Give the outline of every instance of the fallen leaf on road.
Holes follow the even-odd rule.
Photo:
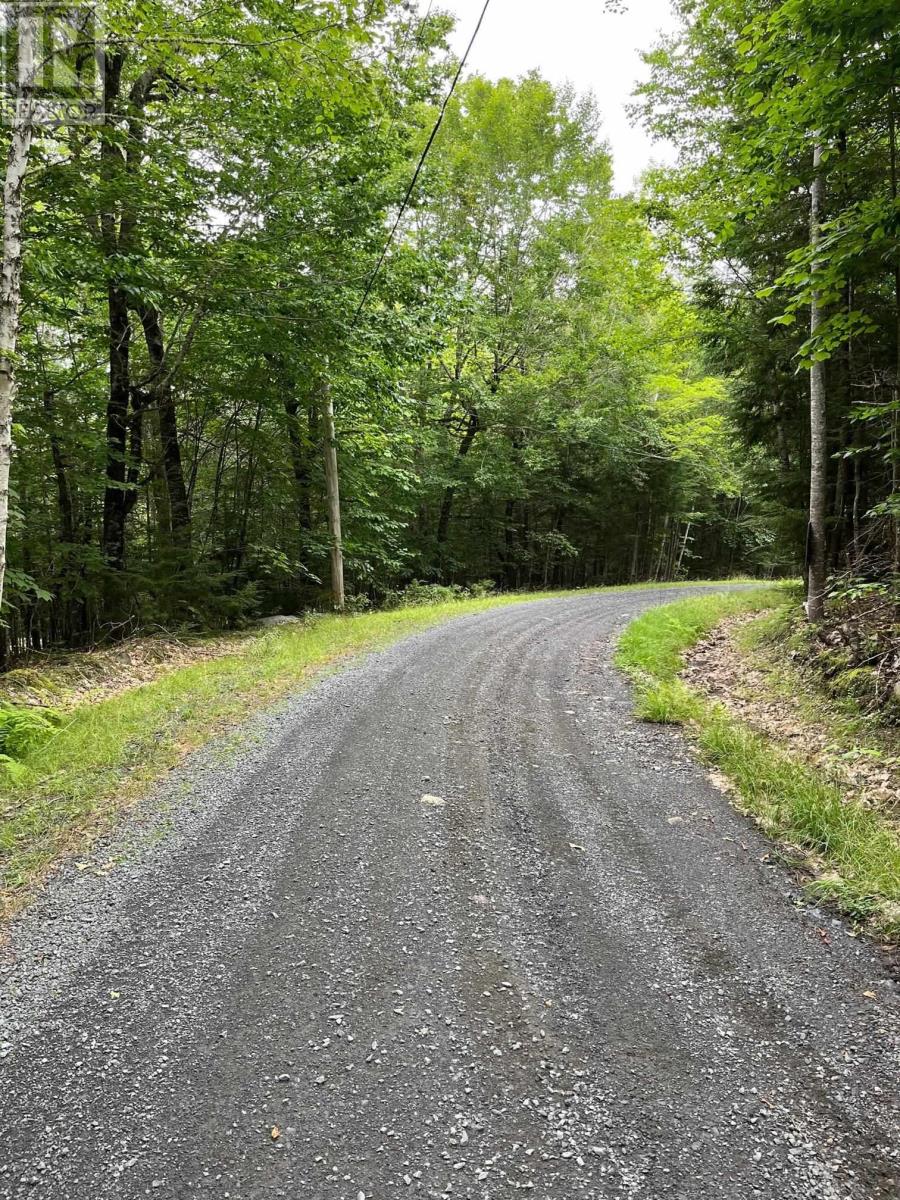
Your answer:
[[[863,996],[869,999],[873,1000],[877,999],[877,994],[872,991],[868,990],[863,992]]]
[[[426,794],[421,797],[421,802],[426,805],[433,807],[444,807],[447,803],[443,798],[433,795]]]
[[[271,1140],[276,1141],[281,1135],[281,1131],[277,1125],[272,1127],[271,1132]]]

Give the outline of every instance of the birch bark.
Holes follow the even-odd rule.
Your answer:
[[[810,423],[811,445],[810,496],[809,505],[807,615],[811,622],[823,621],[825,613],[826,565],[827,555],[826,528],[827,496],[827,436],[825,362],[817,361],[812,364],[810,375]],[[825,179],[822,166],[822,147],[817,145],[814,151],[814,175],[811,193],[810,224],[810,240],[814,253],[821,242],[821,225],[825,200]],[[814,338],[822,323],[822,307],[818,292],[814,291],[811,304],[810,335]]]
[[[16,386],[15,360],[17,347],[21,301],[23,184],[28,165],[33,136],[34,96],[37,32],[37,15],[35,5],[27,0],[17,5],[18,58],[15,102],[11,114],[11,133],[3,192],[3,230],[2,263],[0,267],[0,606],[2,601],[6,573],[10,471],[13,450],[12,425]]]

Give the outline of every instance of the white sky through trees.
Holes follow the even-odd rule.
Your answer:
[[[668,0],[629,0],[627,14],[605,13],[602,0],[493,0],[469,63],[469,69],[489,77],[518,76],[535,67],[554,84],[569,80],[581,91],[594,91],[602,114],[604,135],[611,144],[614,157],[616,189],[630,191],[636,177],[652,162],[673,162],[674,152],[670,146],[651,142],[640,128],[631,127],[625,111],[637,79],[647,76],[639,52],[650,48],[661,30],[670,31],[677,26]],[[460,21],[453,40],[454,49],[461,54],[471,36],[484,0],[436,0],[435,7],[453,11]],[[429,0],[419,0],[419,11],[426,12]]]

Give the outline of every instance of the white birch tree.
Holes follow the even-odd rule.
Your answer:
[[[0,605],[2,601],[6,569],[6,550],[9,519],[9,496],[10,468],[13,449],[12,426],[16,384],[16,354],[21,302],[23,189],[32,144],[34,119],[34,93],[38,24],[38,10],[32,0],[15,5],[18,41],[17,68],[13,102],[9,109],[11,130],[4,185],[2,265],[0,269]]]

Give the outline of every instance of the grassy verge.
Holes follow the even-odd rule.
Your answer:
[[[645,613],[628,628],[618,646],[618,662],[636,681],[638,714],[651,721],[688,725],[706,758],[734,783],[740,808],[755,818],[768,835],[800,849],[817,869],[809,888],[814,895],[834,901],[850,916],[868,921],[877,932],[893,938],[900,936],[900,842],[891,826],[876,812],[844,797],[841,791],[727,713],[722,707],[708,702],[679,679],[683,654],[728,615],[789,605],[791,594],[778,588],[745,595],[714,595],[686,600]]]
[[[116,815],[191,750],[197,748],[251,713],[308,684],[349,657],[383,647],[404,637],[452,618],[504,605],[549,597],[547,593],[469,599],[345,617],[317,616],[295,626],[282,627],[254,638],[249,650],[178,669],[152,682],[73,710],[56,729],[41,731],[16,754],[16,761],[0,768],[0,917],[17,910],[53,864],[69,852],[83,850],[96,835],[109,828]]]

